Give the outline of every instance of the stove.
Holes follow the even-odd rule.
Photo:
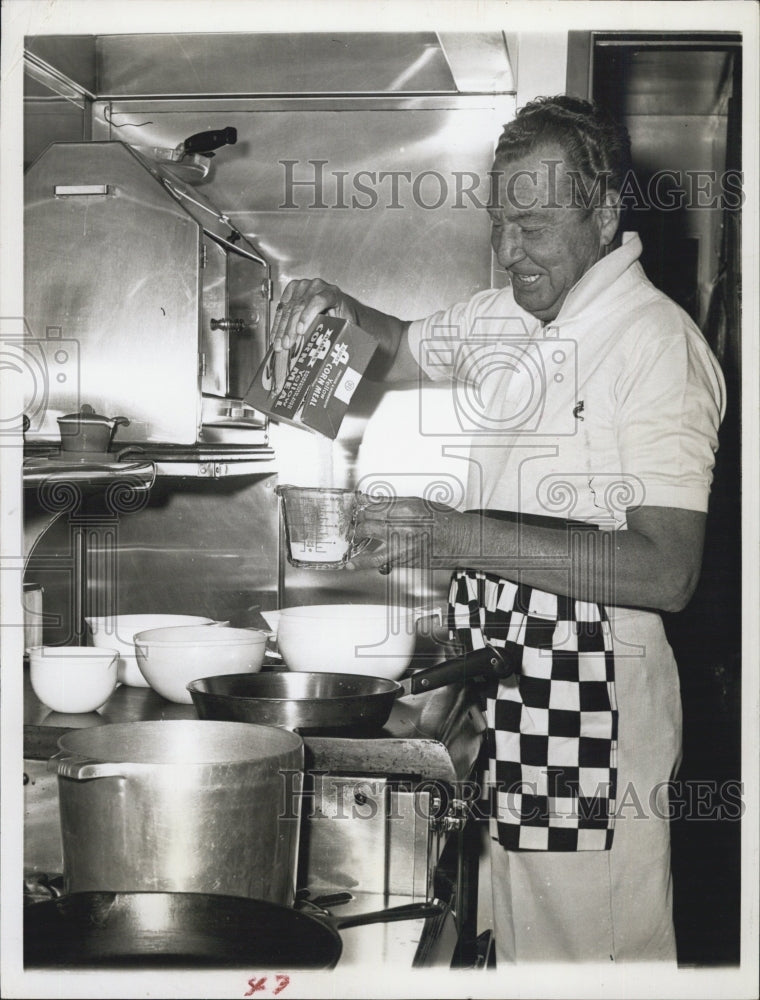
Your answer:
[[[478,761],[484,727],[477,690],[465,684],[398,699],[385,726],[371,731],[339,731],[305,736],[306,767],[298,884],[312,898],[339,892],[351,894],[335,913],[340,916],[435,899],[444,904],[441,917],[345,929],[343,964],[381,959],[406,967],[463,964],[475,933],[478,845],[467,822],[468,806],[466,788]],[[63,866],[56,862],[58,816],[56,775],[46,773],[44,761],[54,753],[64,729],[48,719],[29,689],[25,713],[25,770],[30,778],[27,790],[26,881],[45,872],[33,889],[40,898]],[[168,718],[196,718],[194,707],[170,704],[149,689],[120,686],[102,711],[103,723]]]

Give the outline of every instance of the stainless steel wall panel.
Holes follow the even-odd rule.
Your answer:
[[[158,479],[143,509],[118,513],[92,497],[71,512],[63,512],[52,525],[36,493],[27,489],[25,519],[32,528],[28,539],[25,577],[44,586],[44,642],[55,645],[76,642],[72,598],[77,572],[75,537],[80,530],[91,533],[85,615],[148,613],[200,614],[224,621],[231,613],[255,604],[267,609],[277,606],[278,520],[275,476],[270,473],[222,479]],[[112,543],[103,544],[107,534]]]
[[[97,87],[96,72],[95,36],[91,34],[46,35],[42,34],[35,36],[24,36],[24,48],[35,57],[54,67],[58,72],[83,88],[94,93]]]
[[[107,35],[96,38],[99,95],[186,95],[324,93],[381,93],[385,91],[443,92],[457,89],[435,32],[402,32],[238,33]]]
[[[88,138],[88,116],[83,109],[67,99],[58,97],[46,97],[38,99],[27,99],[24,106],[23,160],[25,169],[53,142],[78,142]]]
[[[516,83],[515,68],[511,66],[504,32],[474,32],[438,32],[438,38],[456,82],[457,89],[461,92],[505,92],[514,91]]]
[[[320,274],[379,307],[404,316],[420,315],[489,285],[490,267],[487,213],[472,202],[487,200],[487,173],[500,127],[514,112],[514,99],[504,95],[495,97],[428,99],[410,107],[408,99],[390,99],[265,102],[220,103],[190,110],[187,103],[114,103],[111,110],[120,138],[147,145],[174,146],[184,137],[209,126],[230,125],[238,129],[238,143],[217,153],[208,178],[199,188],[272,261],[276,291],[291,277]],[[302,183],[288,188],[289,177]]]

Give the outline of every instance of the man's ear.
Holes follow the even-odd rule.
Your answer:
[[[618,231],[621,213],[620,200],[618,193],[614,191],[608,191],[603,205],[596,209],[598,218],[601,246],[607,246],[613,242]]]

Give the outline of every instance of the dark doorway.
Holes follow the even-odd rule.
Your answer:
[[[678,615],[666,616],[666,627],[679,664],[684,710],[684,758],[674,793],[672,831],[675,919],[680,965],[733,965],[740,961],[741,606],[740,401],[740,198],[726,197],[726,190],[741,169],[741,37],[736,35],[623,35],[592,33],[584,50],[590,69],[587,94],[574,87],[580,96],[591,96],[625,121],[631,133],[636,183],[628,200],[627,228],[639,231],[645,249],[641,261],[649,278],[693,316],[721,363],[727,380],[728,398],[712,492],[701,582],[688,608]]]

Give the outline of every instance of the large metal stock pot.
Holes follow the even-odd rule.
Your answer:
[[[181,720],[107,725],[68,733],[59,739],[60,752],[50,761],[58,773],[65,891],[154,891],[210,893],[255,898],[290,906],[294,900],[304,759],[302,738],[286,730],[244,723]]]

